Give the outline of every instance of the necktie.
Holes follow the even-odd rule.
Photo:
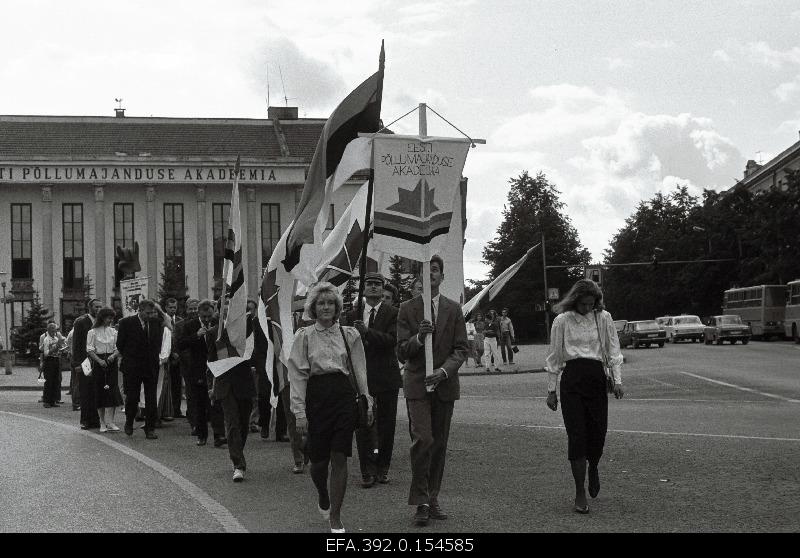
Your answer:
[[[431,310],[432,324],[435,330],[436,326],[436,309],[434,304],[432,300],[431,303]]]
[[[370,310],[370,314],[368,322],[368,328],[370,328],[370,329],[374,328],[375,313],[375,309],[374,307]]]

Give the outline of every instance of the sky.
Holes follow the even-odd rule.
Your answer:
[[[268,90],[270,105],[298,106],[301,117],[327,117],[344,96],[376,70],[381,40],[385,40],[386,62],[382,117],[387,124],[424,102],[472,137],[488,141],[470,150],[464,173],[469,179],[464,270],[467,279],[484,279],[489,269],[482,261],[483,246],[496,235],[512,177],[542,171],[557,188],[582,242],[599,262],[612,237],[641,201],[682,184],[699,196],[703,189],[725,190],[741,178],[747,159],[765,162],[799,140],[800,105],[800,2],[773,0],[638,1],[434,0],[426,1],[349,0],[345,2],[246,0],[138,0],[100,1],[0,0],[0,115],[112,115],[119,97],[129,116],[266,118]],[[391,126],[398,133],[417,133],[417,118],[415,112]],[[429,135],[459,135],[430,112]]]

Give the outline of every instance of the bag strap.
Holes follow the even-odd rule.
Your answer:
[[[608,355],[604,346],[602,333],[599,327],[599,322],[597,317],[597,313],[598,312],[594,311],[594,316],[598,333],[599,341],[603,360],[603,364],[607,367],[609,367],[609,360]]]
[[[348,374],[352,385],[357,395],[362,395],[355,380],[355,372],[350,348],[342,327],[340,323],[339,328],[340,332],[346,349],[350,374]]]

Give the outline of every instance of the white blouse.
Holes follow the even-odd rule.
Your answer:
[[[167,327],[164,327],[162,338],[162,343],[159,357],[160,361],[164,361],[170,357],[172,350],[172,330]]]
[[[86,348],[87,352],[93,352],[96,354],[111,354],[115,352],[116,348],[117,331],[112,327],[102,326],[98,328],[91,328],[87,335]]]
[[[548,391],[554,391],[556,387],[558,376],[565,366],[567,361],[579,358],[584,358],[603,361],[603,354],[598,333],[598,326],[603,335],[603,346],[608,357],[615,383],[621,384],[621,368],[623,361],[618,338],[610,313],[603,311],[597,314],[597,324],[595,320],[595,314],[591,312],[584,316],[574,311],[567,311],[555,317],[552,324],[550,351],[546,359],[545,368],[549,374]]]

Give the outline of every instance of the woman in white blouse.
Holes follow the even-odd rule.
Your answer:
[[[368,391],[365,353],[360,334],[354,327],[341,327],[338,322],[342,309],[342,299],[335,287],[323,281],[310,289],[305,307],[306,314],[315,319],[315,323],[297,331],[288,363],[291,403],[291,410],[296,418],[296,432],[301,439],[307,434],[306,451],[311,462],[311,476],[318,492],[318,512],[329,521],[331,533],[345,533],[340,514],[347,483],[347,458],[352,455],[352,439],[358,420],[355,391],[351,381],[356,381],[359,392],[367,395],[370,419],[372,414],[372,400]],[[330,469],[330,492],[328,487],[329,465]]]
[[[120,430],[114,423],[116,407],[123,405],[121,394],[118,385],[117,363],[119,356],[116,346],[117,331],[111,325],[115,316],[115,310],[106,307],[99,310],[95,320],[94,327],[87,333],[87,356],[92,362],[92,377],[96,384],[97,404],[97,411],[100,423],[100,432],[116,432]]]
[[[558,314],[552,324],[550,352],[545,367],[549,375],[547,406],[555,412],[558,405],[556,389],[559,374],[561,374],[560,391],[563,418],[568,437],[568,453],[575,484],[575,512],[589,513],[584,483],[589,466],[589,495],[593,498],[597,496],[600,486],[598,466],[603,450],[607,428],[608,401],[604,360],[613,372],[613,393],[617,399],[622,398],[621,367],[623,360],[612,316],[603,309],[601,288],[594,282],[584,278],[576,282],[564,298],[554,308]]]

